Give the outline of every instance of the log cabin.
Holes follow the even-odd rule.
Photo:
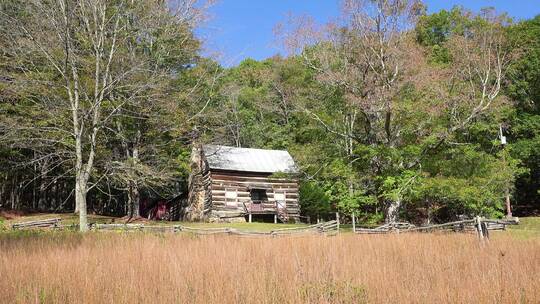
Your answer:
[[[191,173],[189,179],[189,191],[187,205],[184,211],[184,220],[193,221],[230,222],[260,220],[279,222],[295,222],[299,220],[300,211],[298,199],[298,171],[292,156],[286,151],[243,148],[213,145],[194,145],[191,157]]]

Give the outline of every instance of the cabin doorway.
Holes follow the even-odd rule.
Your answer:
[[[265,205],[267,207],[268,200],[267,189],[259,188],[250,188],[250,196],[251,202],[249,206],[249,212],[247,217],[248,222],[257,221],[265,221],[268,214],[265,214],[269,211],[265,209]]]
[[[266,189],[264,189],[252,188],[250,191],[250,197],[253,204],[257,204],[260,206],[261,203],[268,201],[267,193]]]

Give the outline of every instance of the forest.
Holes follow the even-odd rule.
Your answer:
[[[262,61],[246,59],[236,66],[226,67],[203,53],[203,42],[195,33],[206,20],[211,2],[188,0],[99,1],[95,0],[0,0],[0,209],[79,213],[81,228],[86,227],[86,213],[136,217],[143,213],[148,201],[177,199],[187,193],[191,147],[194,141],[232,146],[289,150],[300,168],[300,201],[302,214],[314,218],[333,216],[336,211],[346,218],[353,214],[363,223],[406,221],[417,223],[438,223],[466,216],[507,217],[507,200],[515,216],[536,215],[540,208],[540,16],[529,20],[515,20],[491,7],[475,12],[459,7],[429,14],[424,3],[416,0],[361,1],[344,0],[340,17],[328,24],[319,24],[310,16],[294,16],[275,26],[275,34],[284,52]]]

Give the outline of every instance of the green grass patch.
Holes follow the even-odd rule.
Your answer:
[[[540,217],[524,217],[520,219],[519,225],[513,225],[507,226],[507,230],[509,234],[518,238],[527,238],[540,237]]]
[[[153,222],[159,224],[168,224],[181,225],[189,227],[198,228],[221,228],[223,227],[249,231],[269,231],[277,229],[303,227],[308,226],[305,224],[279,224],[258,222],[246,223],[241,222],[237,223],[215,223],[193,222]]]

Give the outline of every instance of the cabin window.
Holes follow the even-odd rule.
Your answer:
[[[228,206],[232,206],[236,207],[237,205],[237,193],[236,189],[226,189],[225,191],[225,195],[226,205]]]
[[[250,193],[251,199],[254,203],[259,203],[263,201],[267,201],[268,200],[267,196],[266,189],[251,189]]]

